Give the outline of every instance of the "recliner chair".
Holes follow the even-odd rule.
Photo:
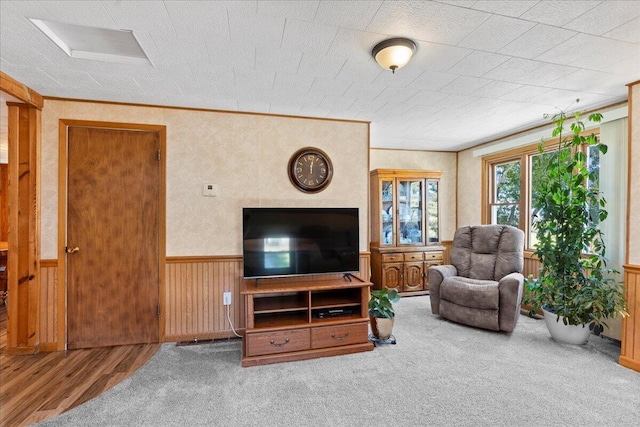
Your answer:
[[[450,258],[451,265],[434,266],[429,269],[429,280],[430,300],[432,312],[453,321],[475,327],[498,331],[512,332],[518,320],[524,285],[524,278],[522,274],[523,264],[524,234],[522,230],[511,226],[501,225],[462,226],[455,233]]]

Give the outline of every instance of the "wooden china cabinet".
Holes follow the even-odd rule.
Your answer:
[[[371,216],[371,241],[370,246],[373,289],[396,288],[404,296],[428,294],[428,267],[442,264],[444,247],[440,245],[439,204],[439,182],[442,175],[441,171],[377,169],[370,172]]]

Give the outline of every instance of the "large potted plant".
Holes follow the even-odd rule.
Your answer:
[[[386,288],[378,290],[372,290],[368,305],[368,309],[371,327],[373,336],[380,340],[387,340],[391,337],[395,314],[393,304],[401,298],[396,289],[390,290]]]
[[[573,115],[574,120],[569,126],[565,112],[560,112],[551,118],[554,128],[552,135],[558,139],[555,149],[547,154],[545,162],[540,162],[544,179],[540,180],[532,190],[532,207],[535,212],[533,226],[537,240],[534,254],[542,265],[538,278],[527,277],[524,302],[531,305],[531,314],[536,313],[542,308],[551,335],[555,340],[575,344],[585,344],[591,332],[597,335],[602,331],[606,319],[626,315],[623,283],[613,279],[618,272],[606,267],[605,246],[599,224],[607,218],[606,203],[598,188],[595,170],[590,170],[585,148],[591,146],[602,154],[606,154],[607,146],[599,143],[595,134],[585,134],[585,125],[579,112]],[[599,123],[603,117],[600,113],[594,113],[588,116],[588,122]],[[540,153],[545,153],[544,140],[539,147]]]

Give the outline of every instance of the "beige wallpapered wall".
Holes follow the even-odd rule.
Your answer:
[[[369,124],[364,122],[348,122],[273,116],[132,106],[53,100],[47,100],[43,109],[41,205],[42,259],[57,258],[58,142],[58,119],[66,119],[163,125],[167,127],[166,177],[167,223],[167,256],[241,255],[241,213],[244,206],[297,206],[358,207],[360,211],[360,251],[368,251],[368,204]],[[328,188],[317,194],[305,194],[295,189],[288,179],[287,168],[289,159],[296,150],[306,146],[318,147],[327,153],[333,162],[334,176]],[[202,195],[203,184],[218,184],[218,197],[206,197]]]
[[[458,226],[475,225],[481,224],[482,194],[482,157],[473,157],[473,149],[468,149],[458,153],[458,190],[459,192],[457,201],[458,205]]]
[[[457,173],[456,158],[456,152],[433,152],[402,150],[371,149],[371,162],[370,169],[403,169],[443,171],[440,187],[441,240],[452,240],[456,227],[456,177]]]
[[[632,115],[631,120],[632,124],[631,133],[631,150],[630,173],[629,192],[630,196],[629,205],[629,229],[627,233],[629,243],[628,252],[628,260],[629,264],[640,265],[640,231],[640,83],[635,83],[631,88],[631,102],[634,107],[630,112]]]

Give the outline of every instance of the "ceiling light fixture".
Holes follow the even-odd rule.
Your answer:
[[[411,40],[404,38],[392,38],[379,43],[372,49],[372,55],[380,66],[385,69],[390,69],[394,74],[396,69],[402,68],[404,66],[408,63],[416,49],[416,44]]]

